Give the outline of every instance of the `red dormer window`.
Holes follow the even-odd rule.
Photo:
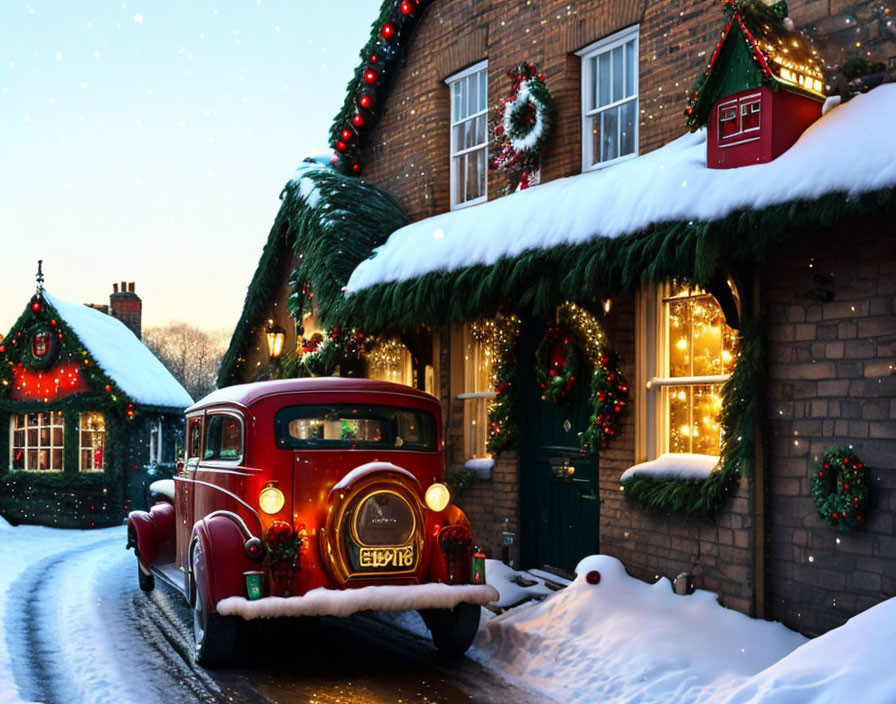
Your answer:
[[[720,146],[724,146],[729,141],[739,144],[748,141],[759,139],[761,108],[761,94],[758,92],[721,102],[716,105],[718,120],[718,130]]]

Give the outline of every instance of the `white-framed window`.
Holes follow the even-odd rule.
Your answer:
[[[759,139],[759,134],[761,126],[761,94],[757,92],[720,102],[716,107],[720,146],[732,146]]]
[[[654,459],[665,453],[689,453],[716,456],[720,454],[723,436],[720,421],[722,406],[722,387],[732,372],[737,360],[737,332],[727,325],[721,307],[711,294],[683,282],[671,281],[651,289],[647,296],[646,344],[644,348],[647,375],[645,407],[646,411],[646,459]]]
[[[62,471],[64,467],[64,420],[61,412],[50,411],[12,415],[10,419],[10,468],[14,470],[33,471]]]
[[[488,119],[488,96],[487,61],[482,61],[446,79],[450,93],[450,188],[452,209],[473,205],[487,200],[488,151],[489,142]]]
[[[79,427],[79,465],[80,471],[102,471],[104,467],[105,419],[102,413],[94,412],[81,413]]]
[[[157,464],[162,462],[163,440],[163,430],[162,421],[158,420],[157,422],[153,423],[150,429],[149,454],[149,464]]]
[[[634,26],[599,41],[577,52],[582,61],[582,139],[583,171],[600,168],[620,160],[636,156],[638,152],[638,122],[639,118],[638,75],[639,58],[638,47],[639,26]]]
[[[493,385],[493,351],[489,346],[475,339],[468,323],[463,330],[464,380],[463,391],[457,398],[463,402],[464,420],[464,452],[466,459],[489,457],[487,449],[488,433],[488,403],[496,397]]]

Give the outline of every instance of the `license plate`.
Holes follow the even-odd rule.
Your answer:
[[[412,568],[414,564],[414,552],[412,545],[393,547],[365,547],[360,549],[360,567],[378,569],[387,567],[396,568]]]

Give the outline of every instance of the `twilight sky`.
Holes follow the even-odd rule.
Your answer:
[[[34,291],[37,259],[43,259],[47,291],[73,302],[107,302],[114,281],[134,281],[144,304],[144,327],[183,319],[205,329],[234,329],[247,288],[280,203],[279,192],[303,157],[328,152],[327,135],[381,0],[350,0],[341,3],[306,0],[30,0],[0,0],[0,247],[4,281],[0,293],[0,335],[8,331]]]

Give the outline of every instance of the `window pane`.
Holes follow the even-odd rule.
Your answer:
[[[476,135],[475,133],[476,144],[484,144],[488,142],[487,129],[488,125],[487,120],[487,114],[476,118]]]
[[[478,74],[479,78],[479,111],[487,109],[487,71],[483,70]]]
[[[611,103],[610,95],[611,81],[610,55],[608,52],[598,56],[598,101],[596,108]]]
[[[472,153],[467,155],[467,168],[466,191],[466,196],[465,200],[471,200],[477,198],[480,179],[478,153]]]
[[[637,58],[635,55],[635,45],[634,41],[630,41],[625,45],[626,55],[626,59],[625,63],[626,69],[626,75],[625,84],[626,88],[625,97],[631,97],[635,95],[635,74],[637,63]]]
[[[598,107],[598,57],[591,57],[589,60],[589,67],[590,85],[588,89],[588,101],[587,109],[591,110]]]
[[[624,68],[624,47],[620,46],[612,50],[612,58],[611,65],[613,77],[613,86],[611,100],[616,101],[621,100],[624,94],[623,88]]]
[[[592,165],[600,161],[601,147],[601,123],[602,119],[600,114],[590,117],[591,125],[591,156],[590,161]]]
[[[617,158],[618,154],[618,107],[604,111],[601,115],[602,119],[601,138],[601,161],[608,161]]]
[[[452,114],[451,121],[455,122],[460,119],[462,102],[462,92],[460,88],[462,82],[458,82],[454,84],[453,83],[451,88],[452,94]]]
[[[691,351],[689,306],[686,299],[672,301],[668,304],[667,333],[669,361],[669,377],[676,377],[691,376]]]
[[[62,451],[63,450],[59,449],[52,450],[52,455],[51,468],[57,471],[61,471],[63,467],[62,463],[63,459]]]
[[[477,156],[479,164],[479,177],[480,177],[477,197],[481,197],[485,195],[487,191],[487,176],[488,172],[487,163],[487,149],[482,149],[477,152]]]
[[[635,152],[635,125],[637,105],[637,101],[629,101],[620,107],[621,122],[620,127],[620,156],[624,156]]]
[[[32,470],[36,470],[39,468],[38,457],[38,451],[35,449],[29,449],[27,453],[27,464],[26,469]]]
[[[475,76],[470,76],[465,79],[465,89],[467,93],[466,109],[465,116],[469,116],[475,113],[478,105],[478,82]]]

